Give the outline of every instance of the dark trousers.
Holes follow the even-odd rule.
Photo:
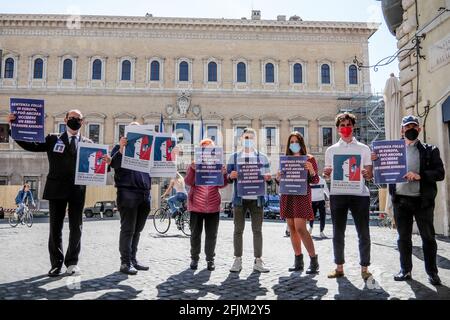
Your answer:
[[[325,200],[321,200],[323,201],[313,201],[312,203],[312,207],[314,215],[315,217],[316,215],[317,210],[319,210],[320,216],[320,232],[324,232],[323,231],[325,227],[326,212],[325,207]],[[315,220],[311,220],[310,223],[310,227],[313,227],[314,221]]]
[[[437,274],[438,270],[436,261],[437,253],[437,244],[435,238],[435,233],[433,221],[434,209],[434,205],[424,208],[421,207],[421,202],[420,197],[410,197],[397,195],[393,204],[394,212],[394,217],[398,233],[398,247],[400,254],[400,259],[401,269],[406,272],[412,271],[412,238],[413,216],[417,224],[422,241],[423,252],[424,256],[425,267],[427,274]]]
[[[204,249],[206,257],[206,261],[214,261],[216,244],[219,222],[219,212],[215,213],[206,213],[190,212],[190,223],[191,235],[190,239],[191,249],[191,259],[197,261],[199,260],[199,256],[201,251],[201,237],[204,223],[205,229],[205,244]]]
[[[344,253],[345,241],[345,233],[347,222],[348,209],[352,214],[358,236],[359,242],[360,266],[370,266],[370,251],[371,245],[369,229],[369,218],[370,198],[366,196],[338,195],[331,195],[330,200],[331,214],[333,226],[333,244],[335,260],[336,264],[340,265],[345,263]]]
[[[121,263],[129,265],[136,262],[136,257],[140,235],[145,225],[150,209],[150,202],[148,194],[143,194],[127,192],[122,192],[118,191],[117,204],[118,202],[118,208],[120,212],[120,220],[121,226],[119,244],[119,248],[121,259]]]
[[[84,198],[82,202],[72,199],[70,200],[49,200],[50,231],[48,245],[50,260],[52,268],[58,268],[62,267],[63,263],[68,267],[72,265],[77,265],[79,255],[81,248],[82,222],[82,213],[84,205]],[[67,251],[64,257],[63,248],[62,233],[67,206],[68,207],[69,229],[69,242]]]

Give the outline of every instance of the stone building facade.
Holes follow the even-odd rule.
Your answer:
[[[339,102],[354,96],[371,96],[369,70],[359,71],[353,63],[354,56],[362,57],[364,64],[368,64],[368,40],[379,26],[353,22],[304,21],[295,16],[288,19],[280,15],[277,20],[263,20],[256,10],[250,19],[214,19],[108,16],[22,15],[0,14],[0,48],[2,52],[2,76],[0,80],[0,184],[19,184],[29,180],[41,196],[47,170],[45,156],[25,152],[5,136],[6,122],[10,97],[45,99],[46,132],[59,132],[64,129],[63,120],[66,111],[72,108],[80,109],[84,114],[86,122],[84,134],[98,142],[112,145],[117,142],[126,124],[132,121],[153,125],[159,131],[160,115],[163,114],[165,131],[175,130],[184,150],[179,169],[190,163],[191,146],[199,142],[202,124],[206,135],[213,137],[219,145],[223,145],[228,156],[236,147],[237,138],[244,127],[250,126],[258,130],[258,143],[260,150],[268,153],[272,160],[272,172],[276,173],[279,153],[285,151],[288,134],[294,130],[299,130],[304,134],[309,151],[316,156],[321,167],[326,147],[336,141],[334,118],[340,107]],[[225,198],[230,194],[226,189]]]
[[[403,15],[401,25],[396,29],[395,34],[398,41],[398,47],[401,51],[399,58],[400,79],[402,100],[402,115],[412,114],[418,115],[424,128],[419,138],[423,141],[439,146],[444,164],[450,163],[450,76],[450,0],[430,0],[424,1],[402,0]],[[446,166],[447,175],[444,181],[438,183],[439,192],[436,198],[435,219],[436,232],[448,236],[450,232],[450,190],[448,186],[450,182],[449,168]],[[416,44],[420,45],[420,51],[416,50]]]

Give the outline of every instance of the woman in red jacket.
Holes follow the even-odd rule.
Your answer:
[[[221,202],[221,196],[218,190],[227,186],[226,167],[223,166],[222,171],[224,178],[224,184],[221,186],[197,186],[195,183],[195,163],[193,162],[188,168],[187,173],[185,178],[185,182],[190,188],[188,196],[188,209],[190,212],[190,223],[191,235],[190,239],[191,247],[191,261],[190,268],[196,270],[198,266],[198,262],[201,249],[201,236],[203,228],[203,223],[205,226],[205,250],[207,265],[207,269],[211,271],[215,270],[214,260],[216,243],[219,221],[219,217]],[[214,147],[214,142],[207,138],[200,142],[200,147]]]

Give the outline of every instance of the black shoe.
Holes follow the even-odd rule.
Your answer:
[[[198,262],[197,260],[193,260],[192,258],[190,265],[190,269],[195,270],[197,270],[198,266]]]
[[[149,267],[141,264],[139,262],[135,261],[133,263],[132,261],[132,265],[136,270],[143,271],[148,271],[149,269]]]
[[[438,274],[432,274],[428,276],[428,279],[431,284],[435,286],[443,285],[442,284],[440,277],[439,278]]]
[[[137,273],[137,271],[133,266],[125,264],[122,264],[120,267],[120,272],[124,273],[125,274],[132,275],[136,275]]]
[[[404,272],[402,269],[398,274],[394,276],[394,280],[397,281],[403,281],[410,280],[412,279],[411,272]]]
[[[304,268],[303,254],[299,254],[301,255],[296,255],[295,258],[294,266],[288,269],[290,272],[295,271],[302,271]]]
[[[313,256],[315,257],[310,257],[311,261],[310,260],[310,265],[306,272],[306,274],[314,274],[318,273],[319,267],[318,259],[318,255]]]
[[[61,275],[62,274],[61,269],[61,267],[55,267],[49,270],[51,271],[48,272],[48,276],[51,277],[57,277]]]
[[[207,270],[212,271],[216,270],[215,269],[215,266],[214,261],[207,261]]]

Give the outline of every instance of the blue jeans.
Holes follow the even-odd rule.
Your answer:
[[[20,203],[18,206],[18,208],[16,210],[17,215],[19,215],[19,216],[23,214],[24,213],[25,205],[24,203]]]
[[[186,193],[180,192],[179,192],[174,195],[175,196],[170,197],[167,201],[172,214],[176,212],[176,211],[180,208],[175,205],[179,202],[183,202],[187,200],[187,196]]]

